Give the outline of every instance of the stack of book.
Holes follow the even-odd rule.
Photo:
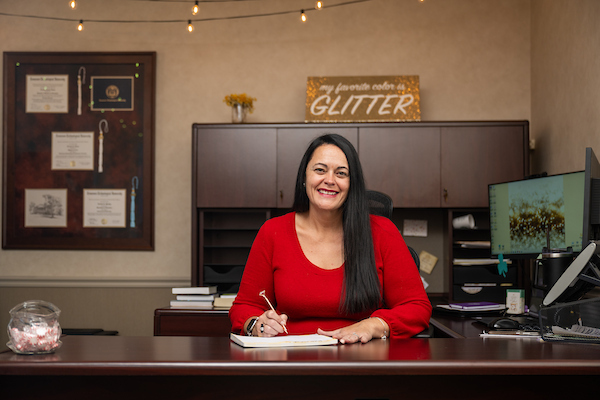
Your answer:
[[[199,287],[186,287],[172,288],[172,293],[176,295],[176,300],[172,300],[170,303],[170,307],[185,307],[204,308],[209,309],[213,308],[213,302],[220,297],[217,291],[217,286],[201,286]]]
[[[199,287],[186,287],[172,288],[172,293],[176,295],[176,300],[172,300],[170,303],[170,307],[190,307],[208,309],[230,309],[236,296],[236,293],[225,293],[221,294],[217,293],[217,286],[201,286]]]
[[[215,309],[230,309],[236,296],[236,293],[224,293],[214,300],[213,304]]]

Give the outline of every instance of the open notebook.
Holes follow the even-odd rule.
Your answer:
[[[310,346],[333,345],[337,344],[339,340],[327,336],[315,334],[305,335],[291,335],[271,337],[259,337],[238,335],[231,333],[230,336],[231,341],[243,347],[291,347]]]

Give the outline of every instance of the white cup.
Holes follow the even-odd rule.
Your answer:
[[[452,220],[452,224],[454,229],[474,229],[475,227],[475,222],[474,218],[472,214],[468,214],[463,216],[457,217]]]

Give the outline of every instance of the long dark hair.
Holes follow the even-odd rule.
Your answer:
[[[307,149],[301,161],[298,171],[296,183],[293,210],[299,213],[309,211],[309,201],[304,184],[306,180],[306,172],[308,164],[315,150],[322,145],[329,144],[337,146],[345,155],[348,162],[350,178],[350,186],[347,198],[343,205],[343,241],[345,268],[344,275],[344,287],[342,297],[340,301],[340,309],[343,313],[352,314],[376,309],[380,306],[381,300],[380,286],[375,263],[374,252],[364,178],[358,155],[353,145],[345,138],[336,134],[325,134],[313,140]]]

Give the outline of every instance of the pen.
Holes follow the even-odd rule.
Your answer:
[[[266,298],[265,290],[262,290],[259,294],[259,296],[262,296],[266,301],[271,309],[271,310],[275,311],[275,310],[273,306],[267,297]],[[286,334],[288,334],[288,332],[285,325],[282,324],[282,326]]]

